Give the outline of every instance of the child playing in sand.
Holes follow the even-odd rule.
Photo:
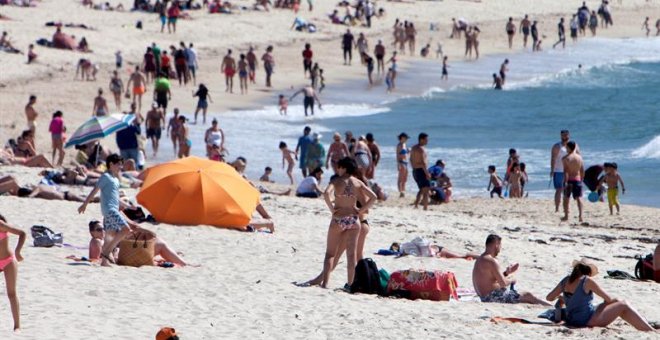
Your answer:
[[[261,176],[259,180],[263,182],[274,183],[274,181],[270,180],[270,176],[272,173],[272,168],[267,166],[264,170],[264,174]]]
[[[287,115],[288,101],[288,99],[282,94],[280,94],[279,97],[279,109],[280,115]]]
[[[519,163],[513,163],[511,167],[511,171],[509,175],[510,193],[509,198],[522,198],[522,172],[520,171],[520,167]]]
[[[613,215],[613,206],[616,206],[617,216],[620,212],[620,206],[618,198],[618,184],[621,184],[622,193],[626,194],[625,193],[625,188],[624,183],[618,171],[618,167],[617,163],[604,163],[605,175],[601,179],[597,188],[597,192],[602,187],[603,183],[607,184],[607,195],[610,215]]]
[[[286,142],[280,142],[279,147],[282,153],[282,167],[284,170],[285,162],[288,163],[287,170],[287,174],[290,180],[290,184],[293,185],[294,183],[292,173],[295,163],[294,157],[298,158],[297,157],[295,152],[288,149]]]
[[[14,331],[20,330],[20,324],[19,301],[16,292],[17,275],[18,267],[17,262],[22,261],[21,250],[26,239],[26,233],[8,224],[4,217],[0,214],[0,270],[4,273],[7,295],[10,303],[14,324]],[[8,234],[18,235],[19,239],[13,254],[9,249]]]
[[[496,173],[496,168],[493,164],[488,167],[488,173],[490,174],[490,178],[489,183],[487,190],[490,191],[490,196],[492,199],[494,194],[497,194],[499,198],[502,198],[502,180]],[[493,189],[491,190],[491,186],[493,186]]]

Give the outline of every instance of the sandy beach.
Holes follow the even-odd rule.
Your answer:
[[[0,212],[12,224],[28,232],[31,225],[45,225],[63,234],[68,247],[44,249],[32,247],[29,235],[19,268],[18,292],[21,303],[22,332],[15,335],[3,284],[0,289],[0,339],[150,339],[163,326],[175,327],[181,339],[253,338],[258,339],[363,339],[370,338],[535,339],[549,336],[576,339],[616,338],[657,339],[659,335],[640,333],[620,319],[607,328],[573,329],[560,326],[493,323],[491,317],[517,317],[537,321],[543,306],[487,304],[475,301],[431,302],[353,295],[338,290],[346,283],[346,259],[341,260],[328,289],[296,287],[292,282],[309,280],[321,271],[330,214],[323,201],[265,194],[261,201],[276,223],[276,233],[246,233],[204,226],[145,225],[181,253],[186,261],[202,267],[172,268],[104,268],[66,259],[68,255],[87,256],[88,221],[102,218],[99,204],[91,204],[84,216],[77,213],[79,203],[0,196]],[[312,43],[316,60],[324,69],[328,87],[366,81],[366,71],[354,55],[353,67],[342,66],[340,37],[347,27],[330,23],[325,16],[333,11],[335,2],[317,2],[311,14],[303,1],[299,15],[316,24],[319,32],[312,34],[289,30],[296,15],[288,10],[244,11],[231,15],[212,15],[203,10],[190,12],[193,20],[180,20],[176,34],[160,34],[157,14],[138,12],[106,12],[83,8],[78,0],[41,0],[35,9],[0,5],[0,13],[12,20],[0,20],[0,31],[7,31],[14,46],[24,51],[39,38],[51,38],[55,28],[43,26],[48,21],[83,23],[96,30],[65,28],[64,32],[88,39],[92,54],[37,47],[38,62],[27,66],[25,55],[0,53],[0,141],[18,136],[25,125],[24,107],[30,94],[38,95],[37,150],[50,156],[50,140],[47,129],[52,111],[61,110],[71,130],[90,117],[97,88],[107,89],[117,49],[123,52],[125,70],[141,62],[145,47],[153,42],[165,47],[182,41],[194,43],[199,55],[198,81],[207,84],[214,99],[208,111],[219,115],[229,111],[274,106],[280,93],[290,94],[308,81],[303,77],[301,52],[305,42]],[[370,254],[395,242],[406,242],[420,235],[454,251],[482,252],[486,235],[496,233],[504,238],[500,264],[520,263],[517,288],[543,298],[570,269],[571,260],[589,256],[601,270],[596,279],[607,292],[628,302],[650,321],[660,322],[660,285],[656,283],[602,279],[607,270],[619,269],[633,274],[636,255],[651,253],[660,240],[660,209],[625,205],[620,216],[609,216],[606,204],[585,204],[585,224],[578,224],[573,203],[570,222],[561,223],[550,198],[517,200],[461,198],[447,205],[432,206],[427,213],[412,209],[410,198],[394,198],[378,203],[369,216],[372,228],[365,245],[365,255],[390,272],[411,268],[454,271],[460,287],[472,289],[470,261],[411,257],[395,258]],[[365,32],[372,47],[379,38],[391,49],[393,19],[413,20],[419,32],[416,55],[423,44],[440,42],[451,61],[463,61],[464,41],[448,39],[452,17],[462,17],[479,25],[482,55],[509,53],[504,28],[507,17],[513,16],[517,26],[524,13],[539,21],[546,50],[555,40],[557,19],[575,11],[581,1],[523,0],[472,1],[448,0],[405,2],[378,2],[386,11],[386,17],[373,20],[373,28],[350,27],[354,33]],[[257,71],[257,85],[249,87],[250,95],[225,94],[219,65],[228,47],[243,54],[251,44],[260,56],[267,45],[274,45],[276,65],[273,89],[265,88],[263,67]],[[646,15],[651,17],[652,26],[660,15],[660,4],[643,0],[611,3],[616,27],[599,31],[599,36],[622,38],[643,36],[640,26]],[[173,84],[172,105],[189,117],[196,106],[191,94],[195,87]],[[101,67],[95,82],[73,80],[77,60],[86,56]],[[36,184],[41,169],[2,165],[0,176],[14,175],[21,184]],[[401,59],[401,77],[406,77],[406,65],[422,59],[405,55]],[[514,52],[522,52],[522,37],[516,34]],[[85,196],[90,187],[64,187]],[[104,145],[116,149],[113,137],[105,138]],[[439,23],[440,31],[429,32],[430,23]],[[114,103],[106,89],[108,105],[114,113]],[[238,6],[252,6],[252,1],[238,0]],[[133,28],[139,19],[144,23],[143,31]],[[112,1],[129,8],[133,1]],[[134,198],[138,190],[126,189],[127,196]],[[587,1],[588,6],[596,8],[598,1]],[[143,111],[152,101],[143,99]],[[10,236],[10,249],[17,238]],[[68,150],[67,163],[74,155]],[[129,71],[121,73],[125,82]]]

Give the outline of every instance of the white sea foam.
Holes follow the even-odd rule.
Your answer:
[[[644,145],[632,151],[633,157],[640,158],[647,158],[660,159],[660,135],[657,135],[650,141]]]

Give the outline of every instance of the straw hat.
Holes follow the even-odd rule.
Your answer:
[[[591,275],[590,276],[592,277],[598,274],[598,267],[592,262],[586,258],[582,258],[579,260],[574,260],[572,263],[572,267],[574,267],[578,265],[579,264],[590,267],[591,271]]]

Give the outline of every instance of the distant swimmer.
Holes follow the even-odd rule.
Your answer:
[[[319,109],[322,109],[322,105],[320,100],[317,95],[313,87],[309,86],[306,86],[301,89],[293,94],[289,99],[291,102],[298,94],[303,93],[304,95],[303,101],[304,109],[305,116],[308,116],[308,109],[312,110],[311,111],[311,115],[314,115],[314,105],[317,101]]]
[[[498,90],[502,90],[502,79],[495,73],[493,73],[493,83],[494,89]]]

